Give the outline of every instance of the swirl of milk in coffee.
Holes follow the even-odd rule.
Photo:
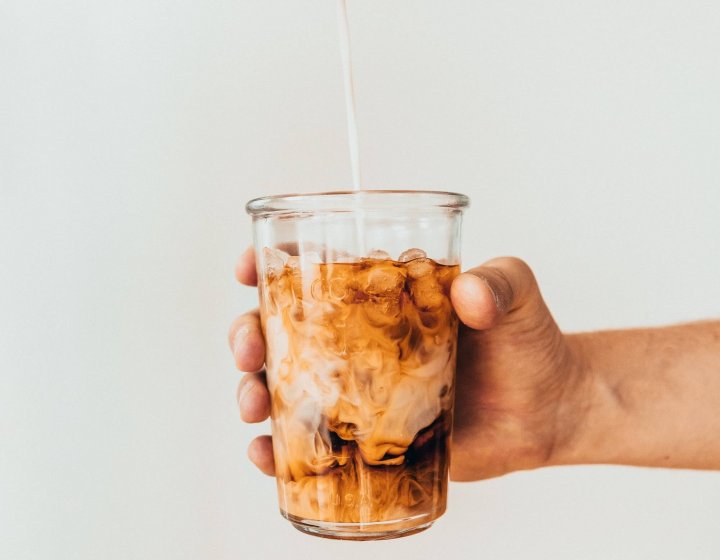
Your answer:
[[[291,257],[272,250],[265,253],[266,272],[261,282],[262,317],[267,343],[267,377],[271,395],[275,465],[286,512],[313,519],[387,519],[412,513],[414,507],[434,501],[433,477],[422,473],[437,470],[437,458],[423,458],[422,454],[444,454],[453,395],[457,323],[449,299],[450,284],[459,271],[457,266],[439,265],[416,250],[404,259],[368,258],[351,263],[321,263],[318,256]]]

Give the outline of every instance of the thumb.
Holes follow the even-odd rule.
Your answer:
[[[531,268],[523,261],[513,257],[500,257],[489,261],[458,276],[454,281],[451,288],[451,299],[457,315],[464,324],[473,329],[484,330],[496,325],[502,318],[511,313],[520,313],[526,304],[540,294]]]

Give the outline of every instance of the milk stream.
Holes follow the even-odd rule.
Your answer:
[[[348,141],[353,183],[354,190],[361,190],[361,178],[358,133],[355,105],[354,87],[350,46],[350,40],[346,0],[337,0],[337,9],[340,49],[343,70],[348,136]]]
[[[350,46],[350,37],[347,13],[347,0],[337,0],[337,11],[340,49],[343,71],[348,137],[349,154],[352,172],[353,187],[356,192],[360,191],[362,187],[360,164],[358,132],[355,105],[355,99]],[[361,205],[361,200],[358,200],[355,216],[355,224],[357,248],[360,255],[366,255],[364,228],[364,212]],[[368,473],[359,465],[358,477],[359,489],[361,496],[368,496],[369,489],[368,484]],[[367,511],[363,509],[360,514],[361,523],[369,521]]]

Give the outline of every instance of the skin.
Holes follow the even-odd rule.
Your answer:
[[[518,258],[496,258],[457,277],[450,292],[453,305],[462,323],[459,337],[451,480],[470,481],[500,476],[513,471],[560,465],[597,463],[720,470],[720,321],[710,321],[662,328],[571,334],[562,334],[546,305],[530,268]],[[230,327],[229,342],[238,370],[246,372],[239,384],[237,394],[241,420],[252,423],[261,422],[269,417],[270,401],[263,369],[265,346],[256,309],[237,318]],[[249,459],[266,475],[274,474],[271,436],[254,438],[248,449]],[[254,252],[251,248],[240,257],[235,272],[239,282],[250,287],[257,284]]]

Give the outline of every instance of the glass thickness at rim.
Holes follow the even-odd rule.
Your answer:
[[[362,190],[358,191],[333,191],[314,193],[289,194],[261,197],[249,201],[246,206],[247,213],[255,217],[267,215],[302,212],[343,212],[374,209],[383,210],[396,209],[400,211],[404,209],[441,208],[461,210],[469,206],[470,201],[467,196],[459,193],[429,190]]]

